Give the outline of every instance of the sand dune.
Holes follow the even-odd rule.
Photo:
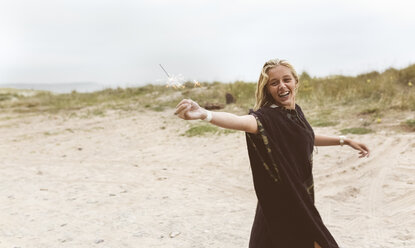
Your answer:
[[[173,116],[171,110],[163,112],[107,112],[104,117],[82,118],[70,118],[63,115],[34,115],[0,114],[0,247],[236,247],[247,247],[256,204],[244,135],[240,132],[223,135],[190,138],[182,136],[189,123]],[[325,222],[339,243],[341,247],[415,247],[415,137],[415,133],[397,133],[386,131],[367,135],[353,136],[368,144],[372,151],[371,158],[359,159],[356,152],[347,147],[320,147],[314,156],[314,165],[316,204]],[[338,135],[335,129],[328,128],[316,128],[315,133]]]

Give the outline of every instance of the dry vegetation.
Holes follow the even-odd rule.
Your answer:
[[[304,71],[300,77],[300,86],[296,102],[302,107],[310,122],[314,126],[335,126],[343,133],[366,133],[375,131],[385,127],[397,130],[415,131],[415,85],[415,64],[406,68],[399,70],[391,68],[381,73],[375,71],[354,77],[337,75],[322,78],[312,77]],[[218,82],[208,83],[201,83],[200,87],[194,88],[191,82],[185,83],[184,88],[176,89],[158,85],[149,85],[137,88],[115,89],[108,89],[91,93],[82,93],[74,92],[67,94],[55,94],[43,91],[31,91],[7,89],[0,89],[0,109],[4,112],[33,113],[44,112],[54,114],[63,114],[73,117],[87,118],[93,115],[104,115],[109,110],[138,111],[148,110],[155,111],[163,111],[169,108],[174,108],[179,101],[184,98],[190,98],[202,105],[209,103],[216,103],[225,105],[225,111],[244,114],[254,105],[256,83],[238,81],[233,83],[222,83]],[[194,127],[186,135],[190,136],[205,133],[227,133],[220,130],[204,127]],[[236,100],[235,104],[226,105],[225,100],[226,92],[232,94]]]

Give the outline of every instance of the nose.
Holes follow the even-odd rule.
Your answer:
[[[280,81],[278,85],[280,89],[281,88],[286,89],[287,88],[283,80],[280,80]]]

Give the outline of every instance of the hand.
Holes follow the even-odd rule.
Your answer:
[[[184,99],[176,106],[176,110],[174,114],[183,119],[187,120],[191,120],[202,119],[206,118],[207,114],[206,110],[200,107],[197,103],[190,99]]]
[[[359,158],[365,157],[369,157],[370,152],[366,145],[362,143],[357,142],[350,139],[346,139],[345,141],[345,145],[346,144],[353,148],[357,150],[359,150],[359,154],[360,154]]]

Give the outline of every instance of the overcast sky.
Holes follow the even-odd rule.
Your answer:
[[[334,74],[354,75],[373,70],[383,71],[389,67],[403,68],[415,62],[415,0],[378,1],[358,0],[338,1],[329,0],[313,1],[286,0],[282,1],[258,0],[243,1],[211,0],[98,0],[94,1],[80,0],[61,1],[57,0],[0,0],[0,83],[46,83],[91,82],[114,85],[127,83],[136,84],[154,83],[165,76],[158,64],[163,65],[170,74],[182,74],[186,79],[204,81],[232,81],[236,80],[257,81],[263,63],[270,58],[283,58],[289,60],[299,72],[305,70],[316,77]]]

